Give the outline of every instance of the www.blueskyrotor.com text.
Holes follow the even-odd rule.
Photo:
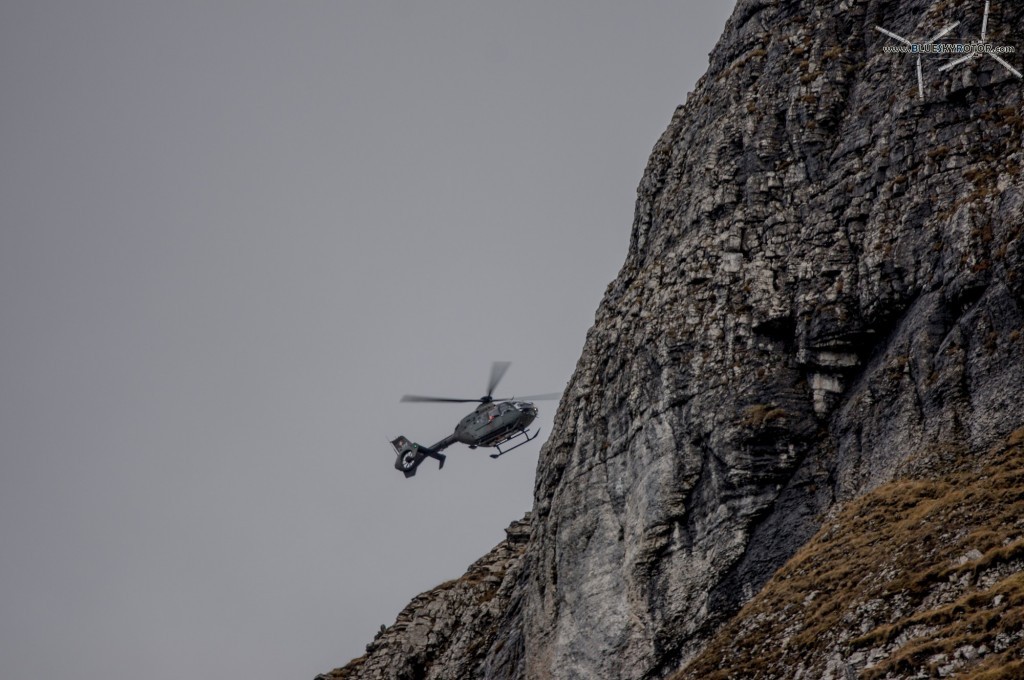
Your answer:
[[[915,43],[911,45],[887,45],[882,48],[884,53],[921,54],[937,54],[960,55],[975,53],[1010,54],[1017,52],[1013,46],[996,46],[985,43]]]

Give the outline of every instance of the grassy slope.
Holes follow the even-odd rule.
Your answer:
[[[915,470],[851,503],[812,539],[675,679],[778,678],[860,677],[869,680],[890,677],[936,677],[938,673],[991,680],[1024,676],[1024,427],[1012,434],[1005,444],[978,457],[934,447],[916,458]]]

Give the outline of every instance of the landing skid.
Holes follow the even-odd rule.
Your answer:
[[[506,439],[502,444],[525,436],[524,440],[509,448],[504,450],[500,449],[500,444],[496,444],[495,447],[499,452],[496,454],[490,454],[490,458],[496,459],[535,439],[539,434],[540,430],[538,429],[531,437],[527,430],[525,429],[520,430],[515,434]]]

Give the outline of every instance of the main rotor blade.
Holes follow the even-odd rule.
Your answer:
[[[562,395],[562,393],[546,393],[546,394],[519,396],[514,396],[507,398],[493,398],[493,401],[497,402],[506,401],[531,401],[559,399]]]
[[[464,399],[446,398],[425,396],[413,395],[405,395],[399,400],[402,402],[432,402],[455,403],[460,403],[479,402],[481,399]]]
[[[960,25],[960,21],[958,21],[948,26],[931,38],[930,42],[934,42],[938,40],[943,37],[955,28]]]
[[[945,64],[938,69],[941,72],[949,70],[960,64],[975,58],[978,56],[978,53],[972,53],[962,57],[954,60]]]
[[[981,43],[986,41],[988,19],[989,15],[990,7],[990,0],[986,0],[983,21],[981,32]]]
[[[515,397],[516,400],[527,401],[552,400],[561,398],[562,393],[550,393],[535,395],[519,396]]]
[[[876,30],[907,45],[911,46],[914,45],[910,41],[903,37],[879,26],[875,26],[875,30]]]
[[[487,388],[486,395],[491,396],[494,390],[506,372],[510,365],[510,362],[494,362],[492,366],[490,378]]]
[[[1002,65],[1007,69],[1014,75],[1019,78],[1024,78],[1024,75],[999,56],[993,53],[988,53],[988,56],[990,56]]]

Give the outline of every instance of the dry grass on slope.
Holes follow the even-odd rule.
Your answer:
[[[1013,434],[1004,445],[980,456],[958,455],[930,456],[934,478],[922,473],[885,485],[852,503],[800,550],[674,680],[744,678],[862,678],[969,677],[990,680],[1024,677],[1024,427]]]

